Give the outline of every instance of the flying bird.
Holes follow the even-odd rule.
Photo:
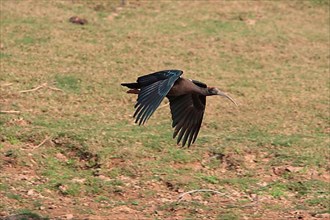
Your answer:
[[[219,95],[227,98],[237,106],[236,102],[229,96],[215,87],[207,87],[207,85],[201,82],[194,80],[182,78],[183,71],[179,70],[165,70],[138,77],[137,81],[132,83],[122,83],[121,85],[130,88],[126,93],[139,94],[135,106],[135,112],[133,116],[135,119],[135,123],[142,125],[150,118],[165,97],[169,99],[172,118],[172,127],[174,128],[173,139],[178,135],[177,144],[182,143],[183,148],[187,142],[188,147],[195,142],[201,126],[205,109],[206,101],[206,96]]]

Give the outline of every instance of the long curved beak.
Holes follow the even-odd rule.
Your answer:
[[[235,100],[225,93],[220,91],[218,91],[217,94],[218,95],[222,96],[226,98],[227,98],[237,106],[239,105],[235,102]]]

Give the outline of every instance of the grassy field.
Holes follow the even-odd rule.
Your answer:
[[[292,219],[326,219],[330,217],[329,108],[330,95],[329,50],[329,0],[288,1],[128,1],[122,7],[119,1],[58,0],[54,1],[27,0],[22,1],[0,0],[1,24],[0,59],[0,217],[17,214],[32,215],[52,219]],[[169,106],[158,109],[145,126],[135,126],[132,117],[136,97],[126,93],[119,83],[134,81],[138,76],[163,69],[183,69],[185,77],[195,79],[220,88],[232,96],[240,104],[237,108],[226,100],[218,97],[208,97],[206,111],[199,137],[191,148],[180,148],[172,138],[171,120]],[[87,25],[75,25],[67,20],[75,15],[88,19]],[[218,192],[196,192],[179,197],[182,193],[201,189],[213,190]]]

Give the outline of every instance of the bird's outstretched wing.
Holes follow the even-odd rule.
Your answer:
[[[164,71],[156,72],[151,74],[139,77],[137,81],[140,87],[140,91],[138,97],[137,102],[135,106],[136,110],[135,109],[134,117],[136,118],[135,122],[140,124],[138,125],[144,124],[148,120],[158,107],[164,98],[170,90],[177,79],[184,73],[180,70],[166,70]]]
[[[172,125],[175,129],[173,135],[173,139],[178,135],[177,143],[178,145],[182,139],[182,148],[188,140],[188,147],[193,143],[194,143],[196,139],[200,129],[203,118],[206,102],[206,96],[194,94],[185,94],[177,97],[173,96],[168,96],[170,103],[170,107],[173,121]],[[194,82],[196,85],[198,84]]]

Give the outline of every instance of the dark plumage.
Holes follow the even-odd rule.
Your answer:
[[[173,121],[172,125],[175,129],[173,135],[173,139],[178,135],[177,144],[179,144],[182,140],[182,147],[188,142],[188,147],[195,142],[201,126],[205,109],[206,101],[206,96],[217,95],[223,96],[231,100],[236,105],[235,101],[230,97],[216,88],[212,87],[208,87],[204,83],[193,80],[181,78],[183,71],[179,70],[164,70],[139,77],[135,83],[122,83],[121,85],[131,89],[126,92],[129,93],[138,94],[137,102],[135,106],[135,111],[134,115],[136,123],[140,125],[145,123],[155,111],[163,100],[165,96],[169,99],[171,112]]]

